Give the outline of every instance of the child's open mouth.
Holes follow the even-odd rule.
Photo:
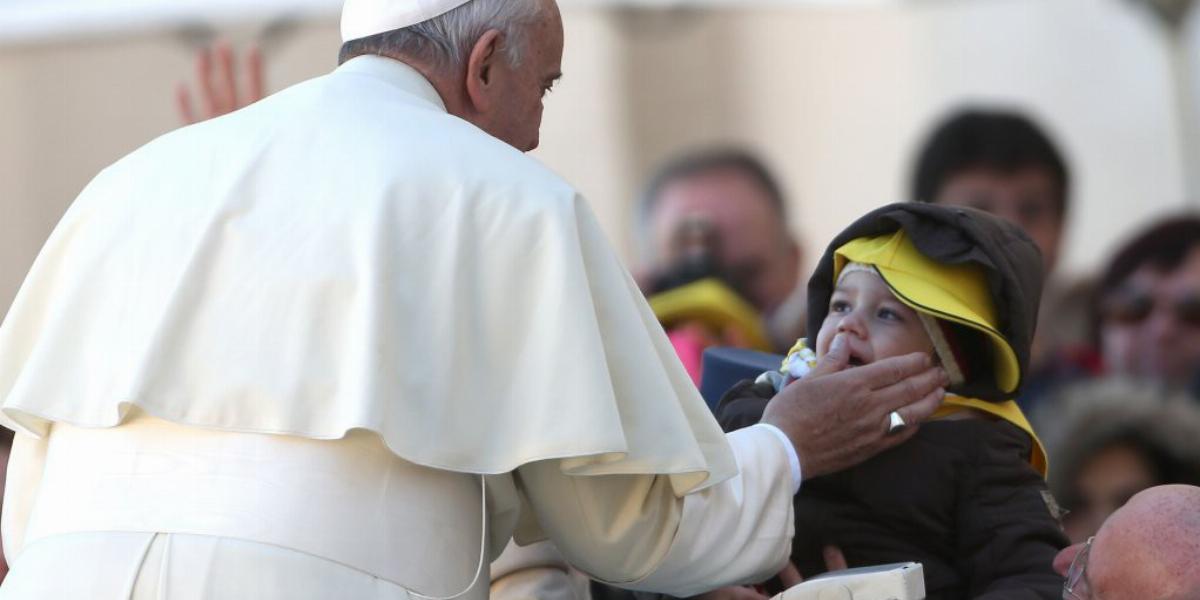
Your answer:
[[[864,365],[868,363],[861,357],[852,353],[848,361],[848,367],[856,367]]]

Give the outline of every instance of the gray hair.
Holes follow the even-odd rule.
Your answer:
[[[361,55],[369,54],[397,57],[410,57],[440,69],[456,69],[464,67],[472,47],[485,32],[492,29],[499,30],[504,35],[503,51],[512,66],[519,66],[528,45],[527,26],[535,21],[544,8],[541,0],[473,0],[439,16],[411,26],[345,42],[340,52],[339,63]]]

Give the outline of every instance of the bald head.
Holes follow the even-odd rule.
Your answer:
[[[1136,495],[1123,507],[1111,515],[1097,533],[1088,562],[1087,573],[1096,597],[1109,599],[1163,599],[1176,600],[1200,598],[1200,527],[1200,486],[1168,485],[1148,489]]]

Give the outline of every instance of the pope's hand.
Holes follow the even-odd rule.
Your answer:
[[[768,403],[762,421],[778,427],[791,439],[799,457],[803,477],[810,478],[839,471],[858,464],[908,439],[940,406],[948,380],[944,372],[933,364],[929,355],[920,353],[885,359],[853,369],[848,368],[849,352],[842,333],[834,339],[830,349],[808,376],[789,385]],[[889,434],[889,413],[897,410],[909,427]]]

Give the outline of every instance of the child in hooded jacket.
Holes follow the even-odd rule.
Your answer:
[[[877,209],[855,222],[833,241],[809,283],[809,337],[792,349],[781,370],[738,385],[723,397],[716,416],[727,431],[757,423],[768,400],[787,384],[803,376],[837,339],[848,346],[850,368],[889,357],[925,351],[939,361],[951,381],[943,408],[908,441],[853,468],[805,481],[795,499],[796,533],[791,560],[806,578],[824,571],[823,547],[839,547],[851,567],[911,561],[923,563],[928,599],[1059,599],[1063,582],[1050,566],[1056,553],[1068,543],[1060,528],[1058,510],[1044,482],[1048,462],[1038,438],[1014,401],[1026,369],[1040,295],[1041,261],[1035,246],[1017,227],[979,211],[922,204],[899,204]],[[881,426],[903,426],[894,420]]]

